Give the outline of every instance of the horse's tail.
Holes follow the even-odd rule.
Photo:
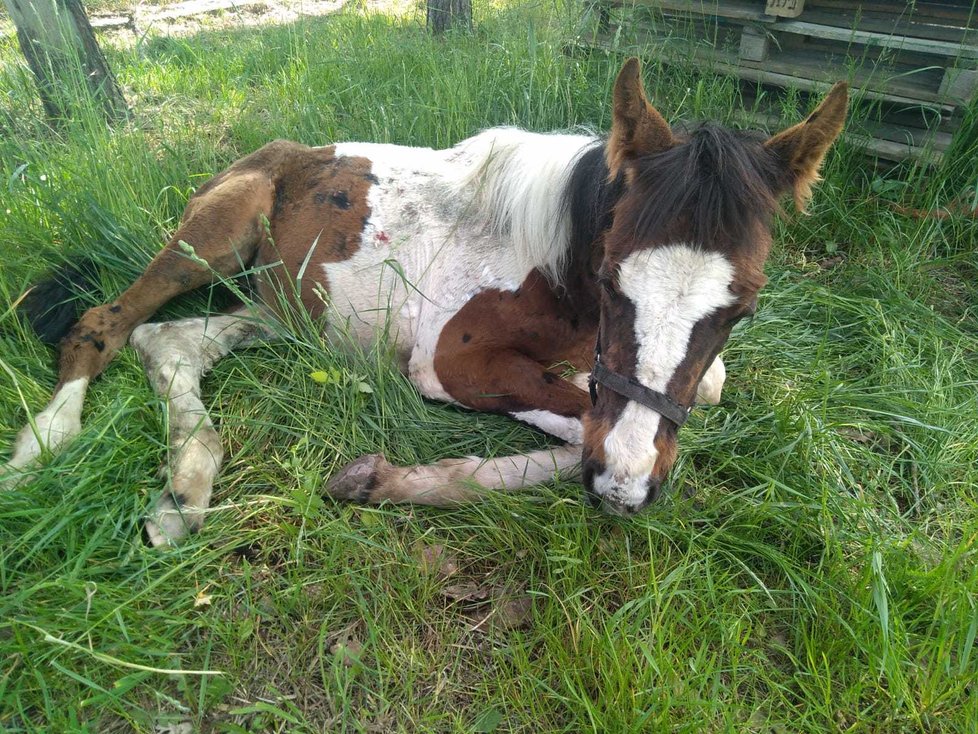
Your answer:
[[[93,260],[85,259],[58,267],[29,289],[20,300],[18,309],[38,336],[41,341],[51,345],[57,345],[79,319],[82,311],[90,305],[87,295],[98,291],[98,270]]]

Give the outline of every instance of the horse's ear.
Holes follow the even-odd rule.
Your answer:
[[[802,212],[812,194],[811,187],[820,179],[819,170],[827,151],[842,131],[846,115],[848,96],[848,85],[844,82],[837,82],[816,109],[802,122],[775,135],[765,143],[765,147],[776,153],[784,164],[796,206]]]
[[[641,156],[653,154],[670,148],[674,143],[671,128],[658,111],[648,102],[641,79],[640,64],[638,58],[632,57],[625,62],[615,82],[612,98],[612,127],[606,150],[606,157],[611,179],[615,179],[628,161]]]

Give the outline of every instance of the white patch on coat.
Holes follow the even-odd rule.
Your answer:
[[[28,424],[18,433],[11,458],[0,473],[5,474],[9,471],[22,470],[35,462],[44,450],[55,452],[81,431],[81,412],[89,380],[83,377],[65,383],[54,395],[46,408],[34,416],[33,424]],[[12,475],[9,487],[15,485],[19,479]]]
[[[525,270],[539,267],[551,282],[559,281],[566,258],[570,226],[560,195],[566,187],[575,161],[598,141],[594,136],[534,133],[510,127],[489,129],[455,146],[457,158],[466,164],[454,185],[463,199],[471,200],[471,191],[476,194],[472,215],[487,223],[493,232],[510,240],[516,255]]]
[[[634,305],[636,314],[634,327],[637,346],[636,377],[640,383],[663,393],[685,356],[691,335],[698,322],[715,311],[734,303],[735,295],[728,289],[735,275],[733,265],[719,253],[706,252],[686,245],[679,244],[634,252],[619,267],[618,286]],[[635,402],[629,402],[605,439],[606,470],[594,480],[594,490],[612,504],[627,506],[639,506],[647,496],[647,481],[657,459],[657,452],[653,443],[661,417],[657,412]]]
[[[513,418],[533,426],[549,434],[574,445],[580,445],[583,441],[583,427],[580,419],[558,415],[544,410],[531,410],[511,413]]]
[[[569,377],[567,380],[583,391],[589,392],[590,372],[577,372]]]
[[[332,333],[347,333],[362,346],[369,346],[378,336],[387,333],[410,379],[426,397],[453,402],[434,370],[434,355],[443,326],[472,298],[484,289],[516,290],[534,268],[553,275],[559,270],[568,246],[569,223],[562,207],[563,190],[576,160],[596,139],[580,135],[544,135],[507,128],[487,130],[445,151],[366,143],[343,143],[335,146],[336,156],[360,156],[371,160],[371,171],[378,180],[368,191],[371,213],[362,234],[360,249],[346,261],[323,264],[322,272],[332,309],[328,319]]]

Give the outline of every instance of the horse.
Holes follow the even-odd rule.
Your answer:
[[[835,84],[807,119],[771,137],[707,123],[679,133],[647,100],[638,59],[626,60],[613,85],[610,135],[529,132],[509,127],[488,129],[445,150],[353,142],[314,147],[276,140],[232,164],[192,194],[176,232],[135,281],[115,300],[87,310],[61,338],[58,381],[49,404],[19,432],[4,472],[8,486],[25,479],[44,451],[55,453],[79,432],[86,388],[127,342],[135,349],[156,392],[166,401],[169,419],[169,484],[143,523],[149,544],[165,547],[200,529],[223,458],[221,441],[200,397],[201,376],[232,350],[271,336],[264,324],[304,308],[332,337],[346,331],[363,346],[389,333],[401,369],[425,398],[509,416],[563,441],[552,448],[516,456],[451,458],[429,465],[393,466],[380,454],[360,457],[328,479],[326,494],[362,503],[403,502],[442,506],[476,501],[490,490],[516,490],[562,476],[581,480],[589,503],[621,516],[639,512],[657,498],[677,454],[677,435],[695,401],[718,403],[726,372],[719,354],[736,322],[755,310],[781,197],[790,193],[801,211],[811,196],[824,157],[844,126],[848,95],[846,83]],[[146,322],[164,304],[185,292],[246,271],[252,274],[254,297],[225,312],[161,323]]]

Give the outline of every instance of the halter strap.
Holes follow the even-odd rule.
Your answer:
[[[605,367],[601,359],[600,326],[595,348],[595,360],[588,384],[592,405],[597,403],[597,394],[596,385],[600,384],[621,396],[638,403],[658,413],[675,424],[677,430],[685,423],[692,409],[679,403],[666,394],[649,388],[632,378],[628,378]]]

